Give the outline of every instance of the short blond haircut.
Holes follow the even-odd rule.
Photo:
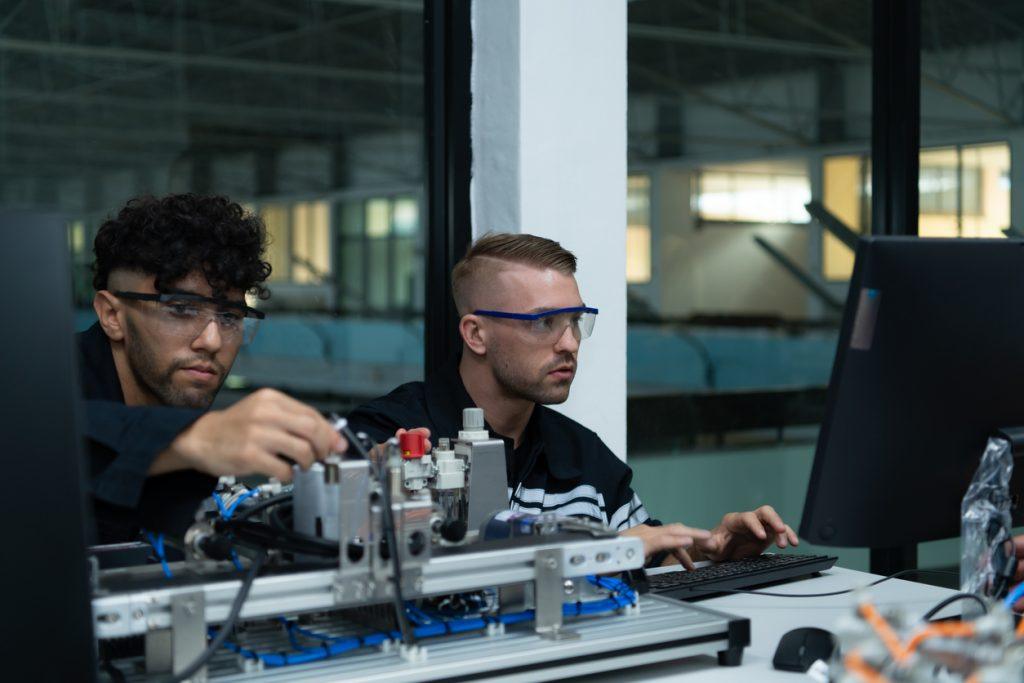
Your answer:
[[[465,255],[453,268],[451,278],[453,295],[459,315],[465,315],[470,312],[470,301],[477,284],[488,279],[500,269],[501,265],[494,262],[523,264],[540,269],[552,269],[566,275],[575,275],[577,260],[574,254],[564,248],[556,241],[530,234],[492,233],[480,238],[470,246]]]

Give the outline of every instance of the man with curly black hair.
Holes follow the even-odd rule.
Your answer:
[[[272,269],[263,258],[267,237],[261,220],[224,197],[182,194],[134,199],[101,226],[94,243],[94,308],[99,321],[79,336],[83,393],[85,397],[92,486],[100,542],[131,540],[144,528],[180,535],[187,528],[200,501],[210,495],[218,476],[260,474],[289,481],[292,461],[304,468],[347,445],[317,411],[279,392],[264,388],[224,410],[208,410],[243,344],[251,341],[263,313],[246,305],[246,293],[264,299],[270,296],[264,284]]]

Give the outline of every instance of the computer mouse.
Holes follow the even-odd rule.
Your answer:
[[[835,637],[829,632],[823,629],[812,627],[803,627],[789,631],[783,635],[776,650],[773,660],[773,664],[776,669],[788,671],[806,672],[815,661],[819,660],[829,661],[836,647]]]

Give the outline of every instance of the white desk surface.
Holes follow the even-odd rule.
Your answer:
[[[831,631],[840,615],[851,613],[856,601],[856,593],[824,598],[787,598],[745,594],[732,595],[701,601],[699,605],[750,619],[751,643],[745,650],[742,667],[720,667],[714,657],[701,656],[604,675],[586,677],[586,681],[648,681],[692,683],[749,681],[759,683],[799,683],[813,680],[807,675],[773,669],[772,659],[781,636],[796,627],[814,626]],[[881,608],[899,606],[921,614],[955,591],[893,578],[868,590],[875,604]],[[820,576],[763,589],[770,592],[789,593],[821,593],[862,586],[881,577],[862,572],[836,567]],[[959,614],[960,604],[953,604],[941,614]]]

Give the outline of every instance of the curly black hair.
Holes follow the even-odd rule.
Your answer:
[[[262,258],[267,244],[266,227],[258,216],[245,212],[240,205],[222,196],[203,196],[189,193],[168,195],[160,198],[149,196],[134,198],[123,207],[115,218],[108,219],[99,229],[94,244],[93,285],[96,290],[107,289],[110,271],[123,268],[155,275],[156,291],[166,291],[177,281],[196,271],[202,272],[214,291],[214,296],[223,296],[226,291],[238,289],[266,299],[270,293],[262,284],[271,274],[271,265]]]

